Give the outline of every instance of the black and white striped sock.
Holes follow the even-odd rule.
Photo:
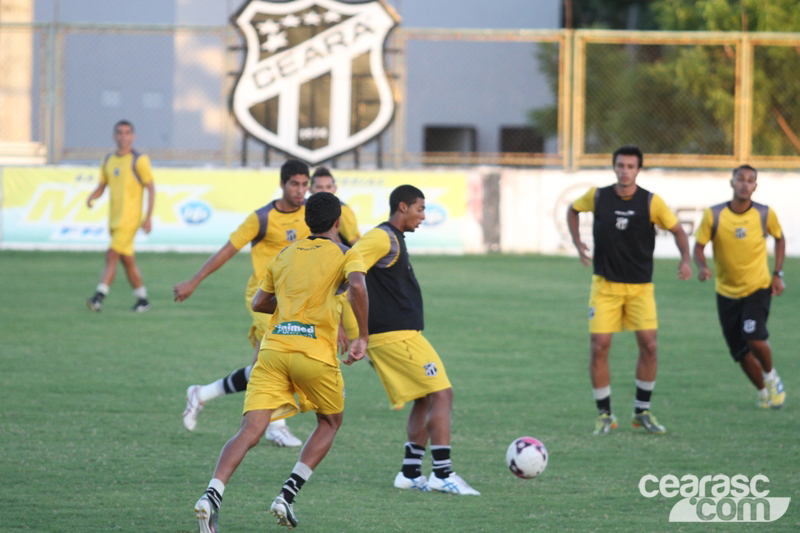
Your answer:
[[[225,378],[223,378],[223,387],[226,395],[245,391],[249,382],[250,372],[252,368],[252,364],[248,366],[238,369],[230,374]]]
[[[437,478],[447,478],[452,472],[452,464],[450,456],[451,449],[450,446],[437,446],[431,445],[432,461],[433,471]]]
[[[409,442],[405,443],[405,456],[403,462],[401,471],[405,477],[412,479],[416,478],[422,475],[421,468],[422,460],[425,453],[425,447]]]
[[[222,497],[225,488],[223,483],[219,479],[213,478],[210,482],[208,487],[205,492],[205,495],[216,510],[220,509]]]
[[[292,473],[285,483],[281,491],[281,495],[287,503],[292,504],[295,497],[304,484],[311,475],[312,471],[305,463],[298,462],[295,466]]]

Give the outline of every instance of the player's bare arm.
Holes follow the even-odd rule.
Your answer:
[[[337,347],[340,353],[344,353],[348,348],[349,344],[349,340],[345,329],[342,320],[340,319],[337,335]]]
[[[195,275],[189,280],[178,283],[173,288],[175,301],[180,302],[190,297],[193,292],[203,279],[215,271],[223,265],[239,251],[229,240],[222,248],[209,258]]]
[[[100,183],[87,199],[87,207],[92,208],[94,201],[102,195],[106,187],[106,183]]]
[[[678,280],[687,280],[691,278],[692,274],[691,260],[688,241],[688,238],[680,223],[677,223],[669,230],[673,235],[677,246],[681,254],[681,258],[678,269]]]
[[[783,279],[783,266],[785,255],[786,237],[785,239],[785,233],[782,234],[780,239],[775,238],[775,262],[772,280],[772,296],[778,296],[785,290],[785,283]]]
[[[578,252],[581,263],[585,266],[591,266],[591,258],[588,254],[589,248],[585,244],[581,242],[579,230],[579,213],[571,204],[567,213],[567,224],[574,244]]]
[[[368,342],[368,297],[364,273],[358,272],[354,272],[348,275],[348,280],[350,287],[348,291],[348,300],[353,310],[359,329],[359,337],[352,342],[348,356],[342,362],[348,365],[363,358],[366,353],[366,349]]]
[[[253,298],[251,304],[253,311],[263,313],[271,314],[275,312],[277,305],[274,293],[267,292],[259,288]]]
[[[704,253],[705,245],[696,242],[694,249],[694,260],[698,268],[698,278],[700,282],[705,281],[711,278],[713,274],[707,264],[706,258]]]
[[[146,234],[149,234],[151,230],[151,221],[152,213],[154,208],[155,190],[154,184],[152,181],[144,185],[148,192],[148,205],[145,218],[141,225],[142,228]]]

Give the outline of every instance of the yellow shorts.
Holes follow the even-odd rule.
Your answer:
[[[265,334],[269,329],[269,325],[273,314],[259,313],[252,310],[252,300],[259,287],[260,282],[252,275],[246,288],[245,299],[246,306],[251,316],[253,321],[249,330],[248,335],[251,345],[255,348],[262,340]]]
[[[633,284],[611,282],[595,274],[592,279],[592,283],[589,301],[589,333],[612,333],[624,330],[632,331],[657,329],[657,319],[656,304],[654,296],[654,287],[653,283]]]
[[[133,256],[134,252],[133,245],[135,236],[138,228],[131,229],[129,228],[116,228],[114,229],[110,229],[111,239],[110,249],[121,255],[128,256]]]
[[[367,352],[382,382],[393,407],[401,406],[405,403],[451,387],[444,366],[435,350],[419,331],[390,332],[370,336]]]
[[[282,352],[264,348],[260,350],[258,360],[252,370],[246,393],[243,414],[253,410],[273,410],[272,421],[295,415],[298,411],[305,412],[310,410],[322,414],[335,414],[343,411],[345,391],[343,377],[339,368],[299,353]],[[294,394],[298,395],[299,402],[295,402]]]

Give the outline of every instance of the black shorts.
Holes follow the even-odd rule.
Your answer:
[[[717,309],[724,337],[735,362],[741,361],[747,354],[749,350],[747,340],[768,340],[768,331],[766,325],[769,313],[771,300],[771,289],[761,289],[741,299],[733,299],[717,294]]]

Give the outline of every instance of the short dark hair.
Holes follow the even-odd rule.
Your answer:
[[[134,132],[134,128],[131,122],[127,120],[123,119],[116,122],[113,128],[113,133],[116,133],[119,126],[128,126],[130,127],[132,132]]]
[[[612,161],[612,165],[615,165],[617,156],[619,155],[634,156],[638,157],[638,167],[642,169],[643,163],[643,154],[641,150],[638,146],[632,145],[626,145],[617,149],[613,154]]]
[[[326,167],[321,166],[316,168],[311,178],[311,184],[312,186],[316,178],[321,177],[329,177],[335,180],[330,170]]]
[[[309,175],[309,168],[307,164],[301,161],[294,159],[288,159],[281,167],[280,180],[281,178],[281,184],[285,184],[293,175]]]
[[[396,212],[401,202],[409,206],[416,202],[418,198],[424,199],[425,197],[421,190],[411,185],[400,185],[391,192],[389,201],[390,205],[390,215]]]
[[[318,234],[326,232],[331,229],[336,221],[341,215],[341,201],[334,195],[327,192],[320,192],[312,195],[306,200],[305,209],[305,221],[310,230],[314,234]]]
[[[756,179],[757,179],[757,170],[753,167],[747,164],[743,164],[733,170],[733,178],[736,178],[737,174],[740,170],[749,170],[753,171]]]

